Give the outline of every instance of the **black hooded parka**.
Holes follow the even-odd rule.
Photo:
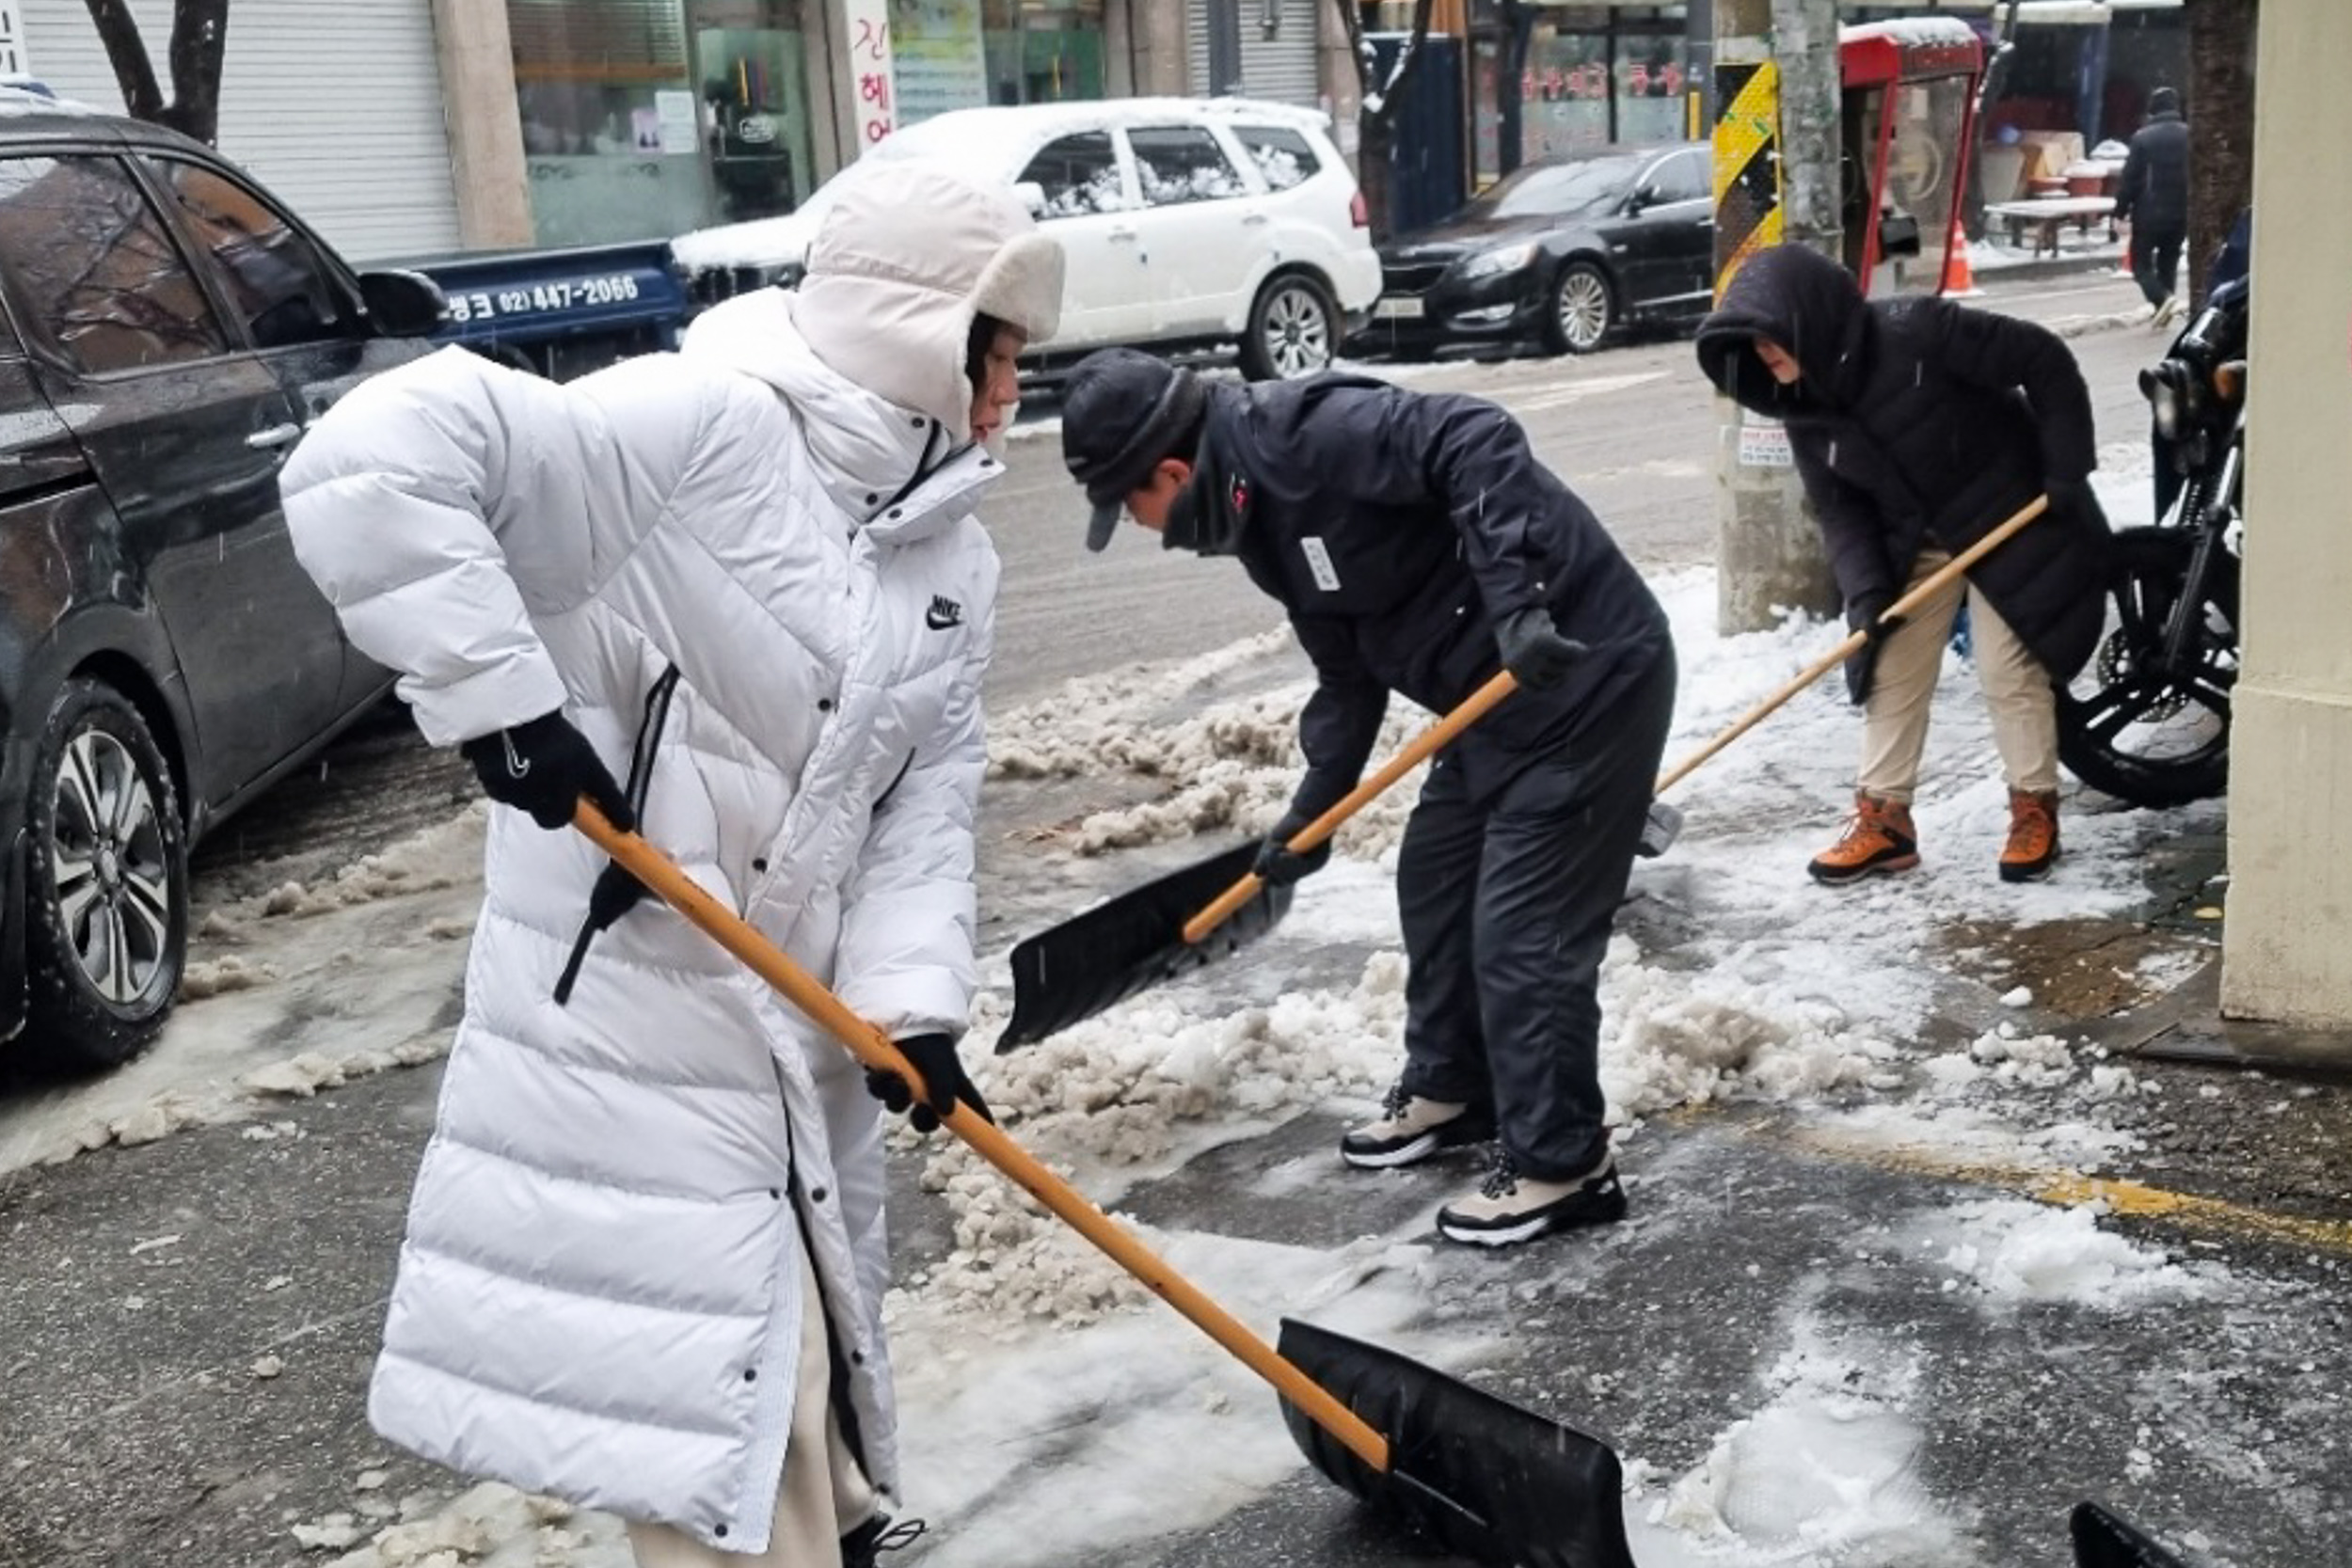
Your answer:
[[[2089,391],[2072,355],[2058,337],[2039,325],[1921,296],[1870,304],[1837,262],[1799,245],[1766,249],[1742,267],[1697,334],[1698,360],[1715,385],[1745,407],[1786,421],[1795,462],[1819,518],[1832,567],[1848,606],[1887,601],[1904,591],[1915,558],[1930,545],[1957,555],[2051,486],[2084,494],[2097,453]],[[1968,577],[2056,680],[2063,683],[2085,664],[2103,627],[2105,568],[2110,535],[2095,502],[2055,508],[1972,567]],[[1778,383],[1755,350],[1759,337],[1780,345],[1804,372],[1794,386]]]

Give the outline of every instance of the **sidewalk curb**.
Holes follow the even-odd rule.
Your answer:
[[[1980,286],[1989,282],[1999,283],[2010,281],[2030,282],[2114,269],[2122,259],[2120,254],[2084,253],[2078,255],[2004,262],[1989,266],[1977,266],[1972,253],[1971,269]]]
[[[2145,325],[2148,321],[2143,311],[2122,311],[2082,316],[2057,318],[2042,324],[2051,331],[2062,339],[2072,339],[2092,334]],[[2169,337],[2161,341],[2169,342]]]

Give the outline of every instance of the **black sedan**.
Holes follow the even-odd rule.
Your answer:
[[[1706,142],[1641,149],[1603,148],[1585,155],[1524,166],[1441,223],[1380,247],[1385,284],[1371,325],[1353,346],[1367,350],[1424,351],[1454,343],[1540,341],[1550,353],[1586,353],[1599,346],[1623,324],[1696,317],[1711,304],[1713,221],[1710,151]]]
[[[0,86],[0,1041],[50,1066],[87,1069],[122,1060],[158,1031],[178,990],[188,942],[187,848],[383,696],[390,676],[349,647],[326,599],[296,562],[278,506],[278,466],[317,414],[368,373],[423,353],[446,303],[430,281],[400,272],[357,275],[239,170],[199,144],[148,124],[56,106],[39,93]]]

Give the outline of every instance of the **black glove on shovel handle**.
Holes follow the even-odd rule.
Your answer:
[[[935,1131],[960,1102],[992,1124],[995,1120],[977,1089],[963,1069],[954,1037],[943,1033],[929,1033],[897,1040],[898,1050],[914,1066],[919,1076],[911,1082],[896,1072],[868,1069],[866,1075],[868,1092],[894,1114],[907,1114],[916,1132],[928,1134]],[[919,1084],[928,1091],[918,1101],[914,1085]]]
[[[1270,887],[1289,886],[1324,868],[1331,852],[1327,839],[1303,851],[1295,851],[1290,845],[1314,819],[1313,815],[1293,807],[1279,818],[1264,841],[1249,873]]]
[[[1548,607],[1538,604],[1509,613],[1499,620],[1495,628],[1498,649],[1503,666],[1523,685],[1533,689],[1549,689],[1562,684],[1575,666],[1590,653],[1586,646],[1561,634]]]
[[[623,831],[634,830],[635,818],[623,790],[585,737],[559,711],[461,743],[458,750],[471,763],[486,795],[495,802],[524,811],[544,830],[560,830],[572,821],[575,803],[584,796]]]

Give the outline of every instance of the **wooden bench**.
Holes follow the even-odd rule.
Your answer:
[[[2108,240],[2116,239],[2113,197],[2053,197],[2027,200],[1986,204],[1986,215],[2005,221],[2012,245],[2023,241],[2029,228],[2032,232],[2034,256],[2057,253],[2062,226],[2072,221],[2081,232],[2088,233],[2094,219],[2106,219]]]

